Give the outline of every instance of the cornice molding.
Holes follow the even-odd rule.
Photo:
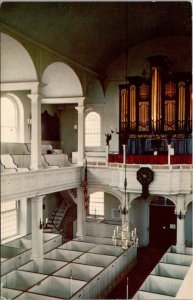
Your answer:
[[[83,105],[83,104],[85,97],[79,96],[75,97],[65,97],[55,98],[57,97],[49,98],[45,97],[41,99],[41,103],[44,104],[76,104],[78,103],[79,105]]]

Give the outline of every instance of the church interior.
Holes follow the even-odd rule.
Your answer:
[[[119,2],[5,2],[1,2],[1,300],[118,299],[193,299],[192,185],[192,3],[187,1]]]

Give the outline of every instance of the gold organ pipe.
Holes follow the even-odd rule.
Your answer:
[[[130,129],[131,127],[134,131],[136,128],[136,86],[132,85],[130,87]]]
[[[123,89],[121,93],[121,118],[122,128],[126,129],[124,128],[126,128],[126,123],[128,122],[128,118],[127,114],[128,110],[128,91],[125,89]]]
[[[157,84],[157,117],[156,121],[160,121],[158,123],[158,130],[160,130],[160,127],[161,123],[160,125],[161,113],[161,77],[160,70],[158,70],[158,74],[157,79],[158,79]]]
[[[179,99],[178,114],[179,128],[182,129],[183,127],[183,122],[185,119],[185,84],[184,82],[180,82],[178,85],[179,89]]]
[[[159,123],[158,128],[156,125],[159,120],[160,122],[161,114],[161,78],[160,69],[156,67],[152,68],[152,90],[151,109],[152,130],[160,129],[160,125]]]

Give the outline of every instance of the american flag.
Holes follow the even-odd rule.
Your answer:
[[[85,160],[85,164],[84,179],[83,185],[84,199],[85,199],[84,203],[86,214],[88,214],[89,202],[88,192],[87,185],[87,160]]]

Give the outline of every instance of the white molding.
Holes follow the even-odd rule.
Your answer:
[[[50,98],[45,98],[45,97],[41,99],[41,103],[44,104],[77,104],[77,103],[81,105],[83,105],[83,104],[85,97],[79,96],[75,97],[66,97]]]
[[[38,93],[39,83],[38,81],[30,81],[28,82],[2,82],[1,85],[1,92],[20,91],[23,90],[31,90],[31,93]]]

